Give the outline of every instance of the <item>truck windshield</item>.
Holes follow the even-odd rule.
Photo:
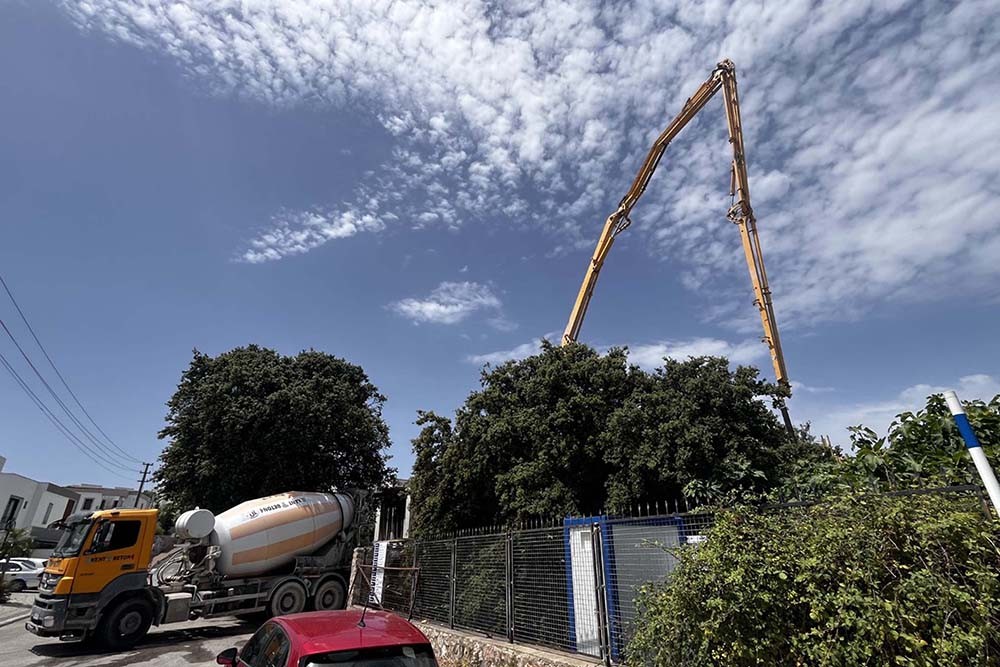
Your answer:
[[[76,523],[70,524],[63,532],[55,548],[51,554],[55,557],[64,557],[76,555],[79,551],[83,543],[91,525],[91,521],[84,521]]]
[[[300,667],[437,667],[437,663],[430,645],[398,645],[390,646],[315,654],[304,657],[300,662]]]

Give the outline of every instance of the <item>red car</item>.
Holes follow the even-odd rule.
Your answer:
[[[234,667],[438,667],[435,657],[427,637],[412,624],[396,615],[382,610],[351,610],[308,612],[273,618],[259,628],[239,652],[235,647],[223,651],[215,658],[218,664]]]

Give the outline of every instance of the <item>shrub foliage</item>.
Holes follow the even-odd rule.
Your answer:
[[[1000,611],[995,604],[1000,588],[1000,558],[995,523],[985,518],[976,498],[935,494],[920,496],[850,495],[811,507],[764,511],[746,508],[721,512],[708,541],[685,549],[684,558],[667,583],[645,587],[640,596],[640,625],[629,648],[630,663],[664,665],[963,665],[1000,664]]]

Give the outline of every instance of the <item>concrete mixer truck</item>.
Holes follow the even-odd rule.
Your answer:
[[[308,608],[320,610],[344,608],[356,529],[357,494],[289,492],[242,503],[216,516],[204,509],[193,509],[179,516],[174,527],[180,545],[151,568],[151,556],[158,515],[158,510],[113,509],[73,515],[66,520],[66,529],[45,568],[26,629],[37,635],[72,641],[93,637],[114,650],[126,649],[142,638],[151,626],[195,619],[258,613],[277,615],[300,612]]]

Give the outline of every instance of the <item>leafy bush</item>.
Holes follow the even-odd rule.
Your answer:
[[[641,594],[639,626],[627,653],[632,664],[679,665],[963,665],[1000,664],[1000,557],[995,524],[985,518],[975,498],[939,494],[924,496],[848,496],[812,507],[765,511],[744,508],[721,512],[707,542],[683,549],[682,562],[667,583],[645,587]]]
[[[780,476],[780,486],[767,494],[771,501],[819,499],[836,493],[889,490],[980,483],[978,474],[942,395],[933,394],[928,396],[925,408],[916,412],[904,412],[896,416],[884,437],[862,425],[850,427],[852,452],[849,456],[837,447],[824,447],[817,444],[807,428],[800,429],[798,441],[785,446],[791,454]],[[988,458],[994,461],[1000,453],[1000,394],[988,402],[978,400],[962,401],[969,420]]]

